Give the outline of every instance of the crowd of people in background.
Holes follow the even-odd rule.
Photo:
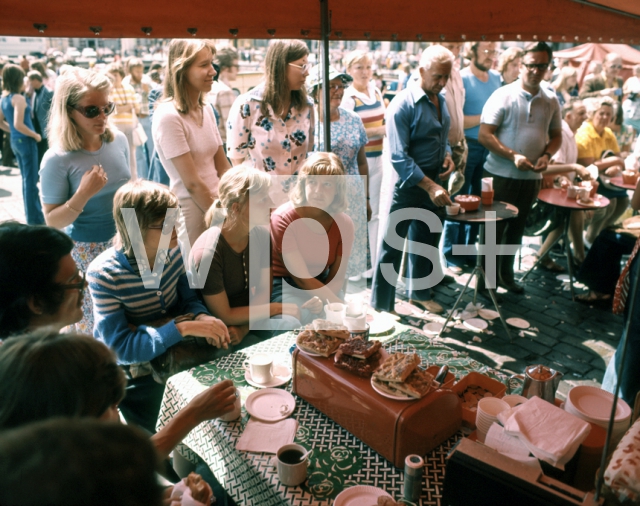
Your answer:
[[[0,349],[0,431],[59,416],[82,416],[111,422],[119,417],[149,432],[161,461],[196,423],[230,412],[234,400],[232,384],[225,380],[202,393],[165,427],[155,432],[164,388],[158,372],[171,350],[189,341],[211,360],[312,321],[323,314],[324,303],[343,301],[347,283],[372,278],[372,307],[394,313],[396,285],[383,270],[391,263],[397,276],[406,252],[406,289],[411,302],[435,314],[443,311],[432,290],[418,282],[431,275],[445,283],[476,265],[475,255],[453,255],[455,245],[475,245],[479,227],[447,222],[441,235],[423,216],[432,213],[441,219],[455,192],[480,196],[482,177],[493,177],[495,197],[519,208],[518,218],[498,226],[498,239],[518,246],[532,226],[527,217],[554,221],[550,238],[560,233],[562,224],[549,209],[532,214],[539,188],[577,179],[599,181],[598,192],[611,200],[611,206],[592,212],[575,212],[569,219],[578,277],[590,288],[579,301],[611,304],[624,253],[635,259],[637,228],[618,224],[631,204],[626,192],[606,185],[604,179],[638,166],[640,115],[640,64],[626,83],[619,77],[623,59],[612,53],[580,83],[575,67],[555,59],[545,42],[503,49],[495,42],[433,44],[414,54],[335,50],[326,76],[305,41],[273,40],[264,54],[196,39],[175,39],[166,48],[166,61],[147,66],[136,57],[88,69],[38,60],[2,61],[2,165],[16,163],[22,174],[26,224],[0,223],[0,339],[7,339]],[[234,85],[242,62],[254,59],[263,65],[264,79],[243,94]],[[515,255],[500,257],[497,284],[515,295],[526,290],[514,277]],[[543,245],[541,267],[556,272],[565,271]],[[46,386],[41,395],[26,396],[19,392],[21,381]],[[219,500],[232,503],[206,468],[202,472]],[[628,402],[640,388],[637,378],[625,378],[623,395]],[[47,398],[67,398],[68,409],[53,410],[42,407]],[[416,246],[422,243],[441,250],[442,259],[430,259]],[[331,149],[325,146],[324,123],[330,124]],[[415,213],[398,221],[389,215],[408,210]],[[608,264],[607,282],[593,273]],[[329,86],[329,118],[325,118],[325,90]],[[622,274],[637,275],[638,260]],[[631,335],[640,335],[636,310]],[[57,426],[44,424],[37,430],[55,433]],[[0,457],[12,449],[0,440]],[[71,427],[81,438],[84,426]],[[630,354],[640,359],[640,344]]]

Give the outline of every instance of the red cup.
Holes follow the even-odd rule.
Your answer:
[[[592,185],[590,193],[590,196],[592,199],[595,198],[596,193],[599,186],[599,182],[595,180],[593,181],[591,181],[591,186]]]
[[[484,206],[490,206],[493,204],[494,194],[494,190],[489,190],[491,191],[481,191],[481,201]]]

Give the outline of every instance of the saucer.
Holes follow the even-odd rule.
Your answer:
[[[273,364],[273,376],[270,382],[264,383],[258,383],[252,379],[250,371],[246,370],[244,375],[245,379],[248,384],[257,388],[270,388],[280,386],[285,384],[292,378],[292,370],[284,364]]]
[[[586,202],[584,202],[577,198],[576,202],[577,204],[582,206],[599,207],[603,204],[598,200],[591,199],[590,201]]]

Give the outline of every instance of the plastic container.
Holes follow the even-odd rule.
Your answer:
[[[501,399],[504,395],[506,391],[506,385],[483,374],[476,372],[470,372],[453,385],[452,390],[460,396],[469,386],[478,386],[490,392],[492,396]],[[462,405],[462,421],[464,426],[472,428],[476,428],[476,417],[477,409],[470,409]]]

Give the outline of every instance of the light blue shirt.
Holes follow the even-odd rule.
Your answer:
[[[107,242],[115,235],[115,223],[113,217],[113,201],[116,191],[132,178],[129,163],[129,147],[125,135],[116,130],[113,142],[103,144],[99,150],[94,152],[83,150],[71,152],[60,152],[50,149],[43,156],[40,173],[43,204],[63,204],[75,194],[85,173],[91,170],[92,166],[102,164],[109,181],[97,194],[90,198],[83,210],[76,219],[65,231],[75,242]]]
[[[443,94],[437,95],[442,119],[438,119],[436,106],[430,101],[419,82],[410,81],[409,86],[397,94],[388,107],[385,116],[387,134],[392,165],[400,177],[400,186],[404,188],[417,185],[426,176],[434,180],[442,170],[446,153],[452,153],[448,141],[448,134],[450,126],[450,117]]]
[[[516,81],[495,91],[485,105],[481,118],[481,123],[498,126],[495,135],[502,144],[523,155],[533,164],[542,156],[549,139],[550,132],[554,130],[560,131],[562,127],[560,109],[559,104],[554,92],[550,91],[542,86],[536,95],[532,95],[523,89],[520,81]],[[484,166],[487,171],[495,175],[515,179],[542,179],[541,174],[531,171],[519,171],[513,161],[499,156],[490,151]]]
[[[465,99],[462,113],[466,116],[471,116],[480,115],[486,102],[493,93],[495,91],[501,87],[501,81],[500,74],[492,70],[488,72],[489,78],[487,82],[483,82],[474,75],[469,66],[460,71],[465,91]],[[464,130],[465,137],[477,140],[479,131],[479,125]]]

